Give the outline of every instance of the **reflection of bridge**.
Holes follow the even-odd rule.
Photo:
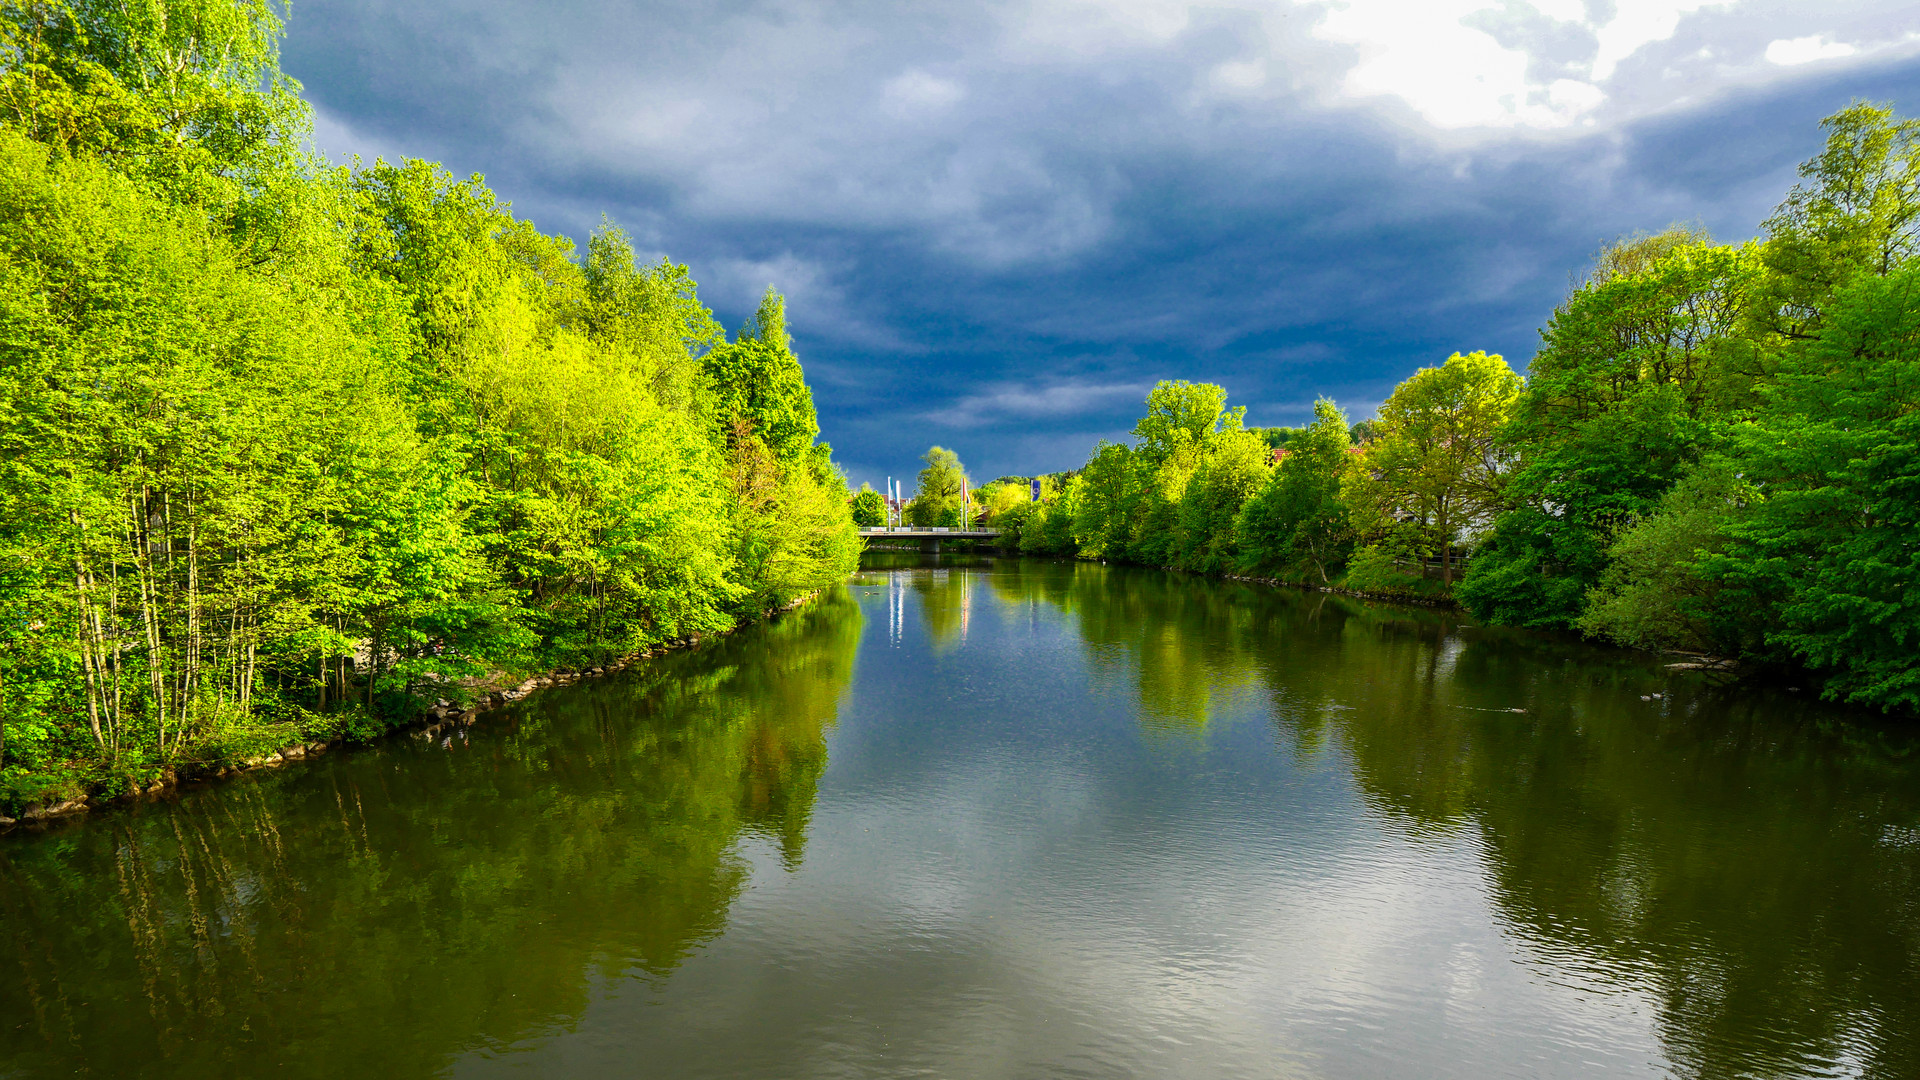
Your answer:
[[[999,534],[998,529],[967,529],[936,527],[896,526],[887,527],[863,528],[859,530],[861,536],[867,540],[884,539],[919,540],[923,550],[938,552],[940,541],[961,539],[974,540],[996,538]]]

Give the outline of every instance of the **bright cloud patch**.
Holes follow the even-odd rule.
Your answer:
[[[1489,6],[1485,0],[1346,0],[1332,5],[1314,31],[1321,39],[1356,46],[1361,60],[1348,74],[1342,91],[1353,96],[1396,96],[1409,103],[1427,122],[1442,128],[1491,127],[1560,127],[1584,121],[1608,98],[1603,85],[1623,62],[1647,45],[1673,37],[1682,17],[1709,5],[1706,0],[1615,0],[1599,20],[1582,0],[1510,0],[1502,6]]]
[[[981,392],[964,396],[946,408],[925,414],[924,419],[950,427],[975,427],[984,423],[1071,417],[1104,410],[1121,401],[1130,402],[1144,398],[1149,386],[1141,383],[1063,381],[1044,385],[1005,383],[983,388]]]
[[[1859,50],[1851,44],[1830,41],[1821,34],[1799,38],[1774,40],[1765,50],[1765,56],[1768,61],[1780,65],[1796,65],[1821,60],[1842,58],[1852,55]]]
[[[907,118],[925,113],[942,111],[964,98],[964,90],[959,84],[916,69],[908,71],[888,81],[883,90],[883,100],[886,111],[898,117]]]
[[[1682,16],[1707,7],[1726,7],[1726,3],[1712,4],[1704,0],[1615,0],[1612,17],[1603,23],[1591,24],[1599,45],[1591,73],[1593,79],[1603,81],[1611,78],[1619,64],[1647,45],[1673,37]]]

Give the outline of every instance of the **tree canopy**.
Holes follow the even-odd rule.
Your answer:
[[[912,497],[909,513],[912,524],[923,526],[937,526],[952,527],[960,525],[968,480],[957,453],[934,445],[922,456],[926,466],[918,473],[916,493]]]
[[[1702,651],[1764,667],[1795,667],[1832,697],[1884,709],[1920,710],[1920,420],[1920,336],[1920,126],[1881,106],[1858,102],[1824,120],[1826,141],[1753,243],[1721,246],[1696,225],[1629,235],[1603,249],[1547,321],[1524,380],[1499,357],[1471,351],[1413,373],[1370,418],[1351,425],[1332,401],[1317,402],[1308,426],[1247,428],[1221,386],[1165,380],[1154,387],[1130,443],[1100,442],[1079,471],[1040,503],[1002,515],[1003,527],[1021,550],[1260,576],[1462,604],[1485,622],[1569,629],[1636,647]]]
[[[605,659],[737,624],[842,577],[858,553],[844,483],[828,456],[776,291],[731,341],[703,305],[684,265],[638,262],[627,235],[604,224],[582,251],[515,218],[483,181],[419,160],[334,167],[306,153],[307,108],[277,65],[280,21],[266,2],[35,2],[0,4],[0,650],[0,808],[129,785],[310,739],[371,735],[438,698],[462,698],[478,680]]]

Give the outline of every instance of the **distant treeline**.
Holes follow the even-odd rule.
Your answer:
[[[823,445],[778,294],[731,340],[700,302],[684,265],[639,263],[625,234],[603,225],[583,252],[513,216],[477,176],[459,180],[428,161],[334,167],[306,152],[310,112],[276,62],[281,27],[268,0],[166,2],[0,2],[0,807],[147,782],[168,768],[230,760],[300,739],[373,734],[473,676],[592,664],[666,640],[725,629],[844,576],[858,559],[845,485]]]
[[[1686,226],[1612,245],[1550,317],[1524,380],[1497,355],[1457,355],[1402,382],[1358,439],[1338,407],[1322,399],[1307,429],[1247,429],[1220,387],[1167,381],[1153,389],[1130,446],[1102,442],[1076,476],[1038,505],[1008,498],[995,519],[1021,549],[1211,572],[1231,571],[1379,592],[1454,598],[1483,621],[1575,630],[1630,646],[1703,652],[1810,671],[1831,698],[1889,710],[1920,709],[1920,197],[1920,124],[1858,103],[1825,120],[1826,144],[1753,242],[1731,247]]]

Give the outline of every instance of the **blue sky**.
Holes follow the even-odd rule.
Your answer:
[[[910,475],[929,443],[957,449],[976,479],[1078,466],[1095,439],[1123,437],[1154,379],[1219,381],[1257,424],[1301,423],[1322,394],[1363,418],[1412,369],[1481,347],[1523,366],[1552,307],[1605,241],[1692,220],[1729,242],[1751,237],[1820,142],[1818,119],[1858,97],[1920,113],[1920,19],[1909,2],[1772,0],[1352,0],[1308,3],[1037,0],[970,4],[735,0],[694,5],[303,0],[293,8],[283,62],[316,107],[316,143],[333,156],[422,156],[477,173],[543,229],[583,238],[605,215],[634,234],[639,248],[690,264],[707,304],[736,328],[769,282],[783,290],[827,438],[855,482]]]

